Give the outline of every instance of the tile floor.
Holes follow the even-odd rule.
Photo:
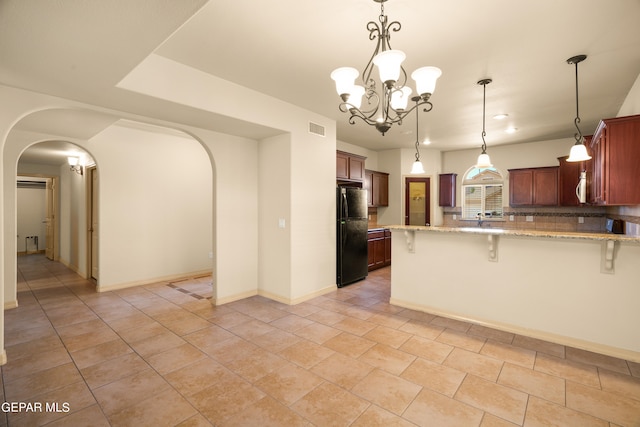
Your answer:
[[[2,369],[2,388],[5,402],[42,404],[42,411],[6,412],[12,407],[3,406],[1,425],[97,426],[116,425],[147,426],[415,426],[640,426],[640,364],[617,359],[389,305],[389,268],[375,271],[365,280],[293,307],[257,296],[218,307],[210,306],[210,277],[97,294],[92,285],[61,265],[39,256],[19,257],[19,307],[5,312],[5,344],[9,361]]]

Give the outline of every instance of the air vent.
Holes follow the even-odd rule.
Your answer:
[[[309,122],[309,132],[316,135],[324,137],[325,135],[325,127],[321,125],[311,122]]]
[[[46,189],[46,182],[38,181],[32,181],[18,180],[17,183],[17,188],[23,188],[42,189]]]

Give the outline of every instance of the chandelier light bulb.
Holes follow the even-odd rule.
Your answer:
[[[427,94],[431,95],[435,90],[436,82],[438,78],[442,75],[442,71],[439,68],[431,66],[427,66],[419,68],[412,73],[411,77],[416,83],[416,88],[417,92],[420,96],[424,96]]]
[[[401,65],[406,56],[401,50],[387,50],[378,54],[373,58],[373,62],[378,68],[380,80],[388,86],[391,86],[399,79],[401,70]]]
[[[348,99],[349,104],[351,104],[353,109],[354,108],[358,109],[361,107],[362,99],[365,93],[365,89],[363,86],[359,85],[354,85],[351,94]]]

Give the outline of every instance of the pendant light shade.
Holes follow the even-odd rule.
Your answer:
[[[415,160],[412,166],[411,173],[412,174],[424,174],[425,172],[422,162],[419,160]]]
[[[578,94],[578,64],[586,59],[587,55],[578,55],[568,59],[566,63],[575,65],[576,98],[576,116],[574,120],[574,124],[577,131],[574,135],[575,143],[571,149],[569,157],[567,159],[568,162],[582,162],[591,159],[591,157],[588,153],[585,144],[584,146],[583,136],[578,125],[580,124]]]
[[[477,168],[489,168],[494,166],[491,162],[489,155],[486,152],[479,155],[475,166]]]

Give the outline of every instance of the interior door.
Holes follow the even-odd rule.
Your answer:
[[[90,226],[89,231],[89,253],[90,267],[89,269],[92,279],[98,280],[99,275],[98,264],[98,241],[99,237],[98,228],[98,175],[96,167],[88,168],[90,178],[89,195],[89,222]]]
[[[405,225],[419,225],[421,226],[430,225],[430,178],[405,178]]]

